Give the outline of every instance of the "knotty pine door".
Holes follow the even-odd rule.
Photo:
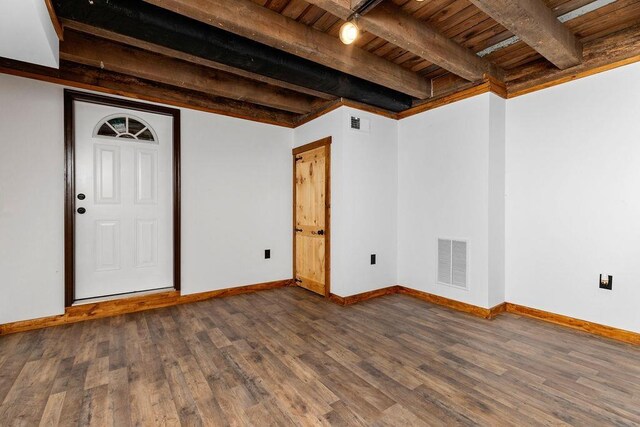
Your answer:
[[[326,138],[293,150],[294,160],[294,276],[297,285],[319,294],[328,296],[330,292],[329,286],[330,232],[330,148],[331,138]]]

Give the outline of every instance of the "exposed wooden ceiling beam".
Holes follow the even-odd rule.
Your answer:
[[[482,80],[486,74],[497,78],[501,78],[501,72],[488,61],[479,57],[472,51],[454,42],[428,24],[404,12],[390,2],[384,2],[356,20],[357,26],[383,39],[470,81]],[[352,15],[351,3],[347,0],[306,0],[342,19],[347,19]]]
[[[55,0],[57,13],[60,17],[79,22],[211,61],[318,91],[340,97],[354,100],[392,111],[401,111],[411,106],[413,100],[411,96],[323,65],[222,29],[147,3],[128,0],[94,0],[90,3],[85,0]]]
[[[152,52],[215,69],[244,77],[305,94],[327,100],[335,100],[335,96],[265,76],[259,74],[223,64],[200,57],[131,37],[76,21],[65,19],[61,19],[62,27],[89,34],[105,39],[135,47]]]
[[[355,10],[362,6],[365,0],[310,0],[306,3],[310,3],[322,9],[343,20],[349,19]]]
[[[253,103],[296,113],[305,113],[314,109],[313,98],[288,90],[274,87],[255,81],[142,50],[122,45],[73,31],[67,31],[60,48],[60,57],[66,60],[109,70],[171,85],[214,95]]]
[[[204,93],[187,90],[141,79],[135,77],[61,60],[59,69],[50,68],[4,58],[0,58],[0,73],[20,76],[87,90],[91,90],[180,107],[198,110],[255,121],[289,127],[293,127],[297,114],[283,111],[235,100],[208,95]]]
[[[421,99],[428,98],[431,94],[430,84],[419,75],[355,46],[346,47],[336,38],[248,0],[144,0],[149,3],[251,39],[341,71]]]
[[[570,30],[562,24],[542,0],[469,0],[475,5],[514,34],[560,69],[564,69],[578,65],[582,60],[582,46],[580,42]]]
[[[640,25],[636,25],[603,38],[592,40],[584,44],[584,59],[579,65],[562,70],[554,67],[546,61],[539,61],[511,70],[507,76],[507,86],[510,97],[514,97],[588,76],[624,65],[640,61]]]

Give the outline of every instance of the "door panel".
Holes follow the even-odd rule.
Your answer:
[[[329,295],[328,270],[328,250],[329,226],[328,222],[329,202],[329,172],[330,152],[329,148],[330,138],[325,144],[317,147],[318,143],[312,143],[310,149],[302,152],[294,149],[295,173],[294,190],[295,194],[294,243],[294,274],[297,285],[322,295]]]
[[[136,267],[151,267],[157,265],[157,254],[158,250],[157,241],[157,226],[158,224],[156,219],[136,219],[136,239],[135,243],[136,251]]]
[[[75,103],[75,110],[75,242],[75,300],[173,287],[173,235],[172,118],[168,116],[88,103]],[[94,129],[105,117],[138,118],[128,129],[130,135],[119,137],[94,136]],[[136,134],[143,136],[142,121],[154,131],[154,140],[136,138]],[[120,132],[128,126],[129,120],[116,120],[111,123],[112,128]],[[79,207],[86,209],[83,213],[78,212]],[[84,199],[77,198],[78,194],[84,194]]]
[[[120,221],[115,220],[111,221],[103,221],[97,220],[96,225],[96,271],[107,271],[120,269]]]
[[[100,144],[94,144],[94,162],[95,204],[120,204],[120,178],[121,174],[120,165],[120,147]]]
[[[157,204],[157,158],[158,154],[157,150],[137,149],[135,155],[135,169],[136,189],[135,202],[141,204]]]

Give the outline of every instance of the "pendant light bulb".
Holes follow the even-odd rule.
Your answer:
[[[352,21],[348,21],[341,26],[339,33],[340,40],[347,45],[351,44],[355,41],[358,36],[359,32],[358,28]]]

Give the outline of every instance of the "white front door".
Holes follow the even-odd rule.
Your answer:
[[[172,178],[172,117],[81,102],[75,102],[75,299],[78,300],[173,287]]]

